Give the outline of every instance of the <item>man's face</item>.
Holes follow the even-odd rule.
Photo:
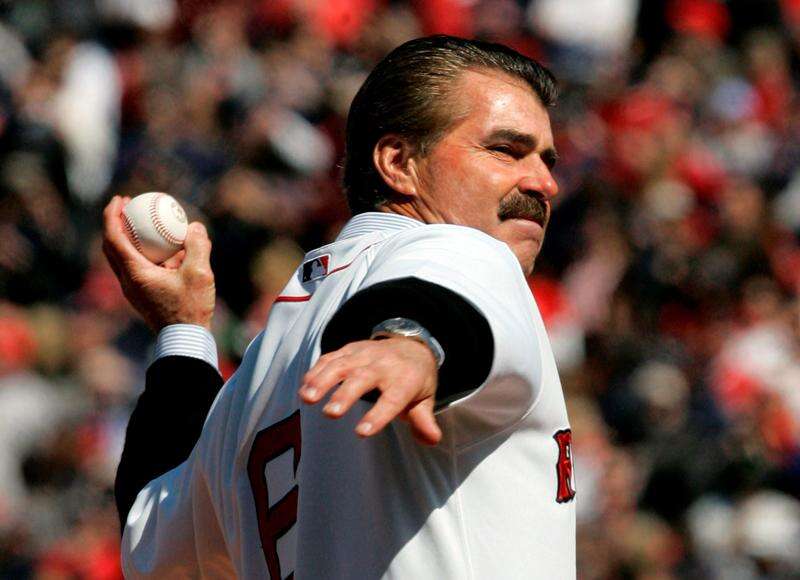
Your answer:
[[[525,272],[530,273],[543,241],[551,210],[550,199],[558,193],[558,187],[551,173],[556,157],[549,117],[539,98],[525,82],[498,72],[481,70],[464,72],[452,92],[451,110],[467,112],[428,152],[417,159],[417,201],[426,222],[458,224],[476,228],[507,244],[518,258]]]

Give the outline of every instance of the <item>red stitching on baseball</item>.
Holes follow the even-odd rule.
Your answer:
[[[130,218],[127,214],[123,212],[123,224],[127,232],[129,237],[137,250],[141,253],[143,253],[143,248],[140,240],[133,223]]]
[[[183,242],[171,233],[162,221],[157,211],[157,206],[160,199],[165,195],[160,193],[153,196],[149,205],[149,213],[153,224],[157,232],[168,242],[177,246],[181,246]]]

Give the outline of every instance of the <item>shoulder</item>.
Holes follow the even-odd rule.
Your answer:
[[[471,262],[489,260],[498,265],[522,273],[517,259],[506,244],[475,228],[449,224],[428,224],[423,226],[399,232],[387,240],[376,253],[376,261],[390,260],[399,258],[410,259],[416,257],[427,262],[438,257],[444,258],[448,263],[457,266],[456,260]]]
[[[441,285],[466,297],[472,297],[478,293],[507,295],[520,293],[527,287],[522,269],[517,259],[507,245],[476,229],[454,225],[437,224],[418,227],[395,234],[377,249],[368,274],[364,282],[364,286],[396,278],[413,277]]]

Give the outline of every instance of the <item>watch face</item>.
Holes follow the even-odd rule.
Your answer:
[[[409,336],[413,335],[417,335],[421,333],[420,326],[411,321],[403,319],[398,320],[393,320],[387,321],[384,325],[384,329],[387,331]]]

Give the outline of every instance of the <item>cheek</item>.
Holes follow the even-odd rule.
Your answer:
[[[487,219],[495,221],[502,201],[513,189],[513,184],[500,172],[484,168],[476,167],[471,169],[470,177],[465,181],[471,193],[470,198],[471,206],[485,215]]]
[[[444,154],[439,157],[434,168],[434,178],[439,180],[443,184],[453,187],[463,187],[463,183],[467,180],[469,169],[468,157],[464,155],[459,155],[456,151],[449,154]]]
[[[435,163],[431,164],[427,182],[439,200],[447,206],[443,209],[454,223],[468,224],[488,232],[498,224],[497,215],[500,203],[514,187],[513,181],[503,167],[497,168],[495,160],[472,155],[465,155],[458,152],[444,152],[435,159]]]
[[[448,204],[451,210],[456,211],[467,206],[471,203],[471,183],[468,164],[464,163],[464,156],[454,154],[450,155],[443,155],[437,157],[428,169],[426,183],[428,190],[435,193],[436,198]]]

